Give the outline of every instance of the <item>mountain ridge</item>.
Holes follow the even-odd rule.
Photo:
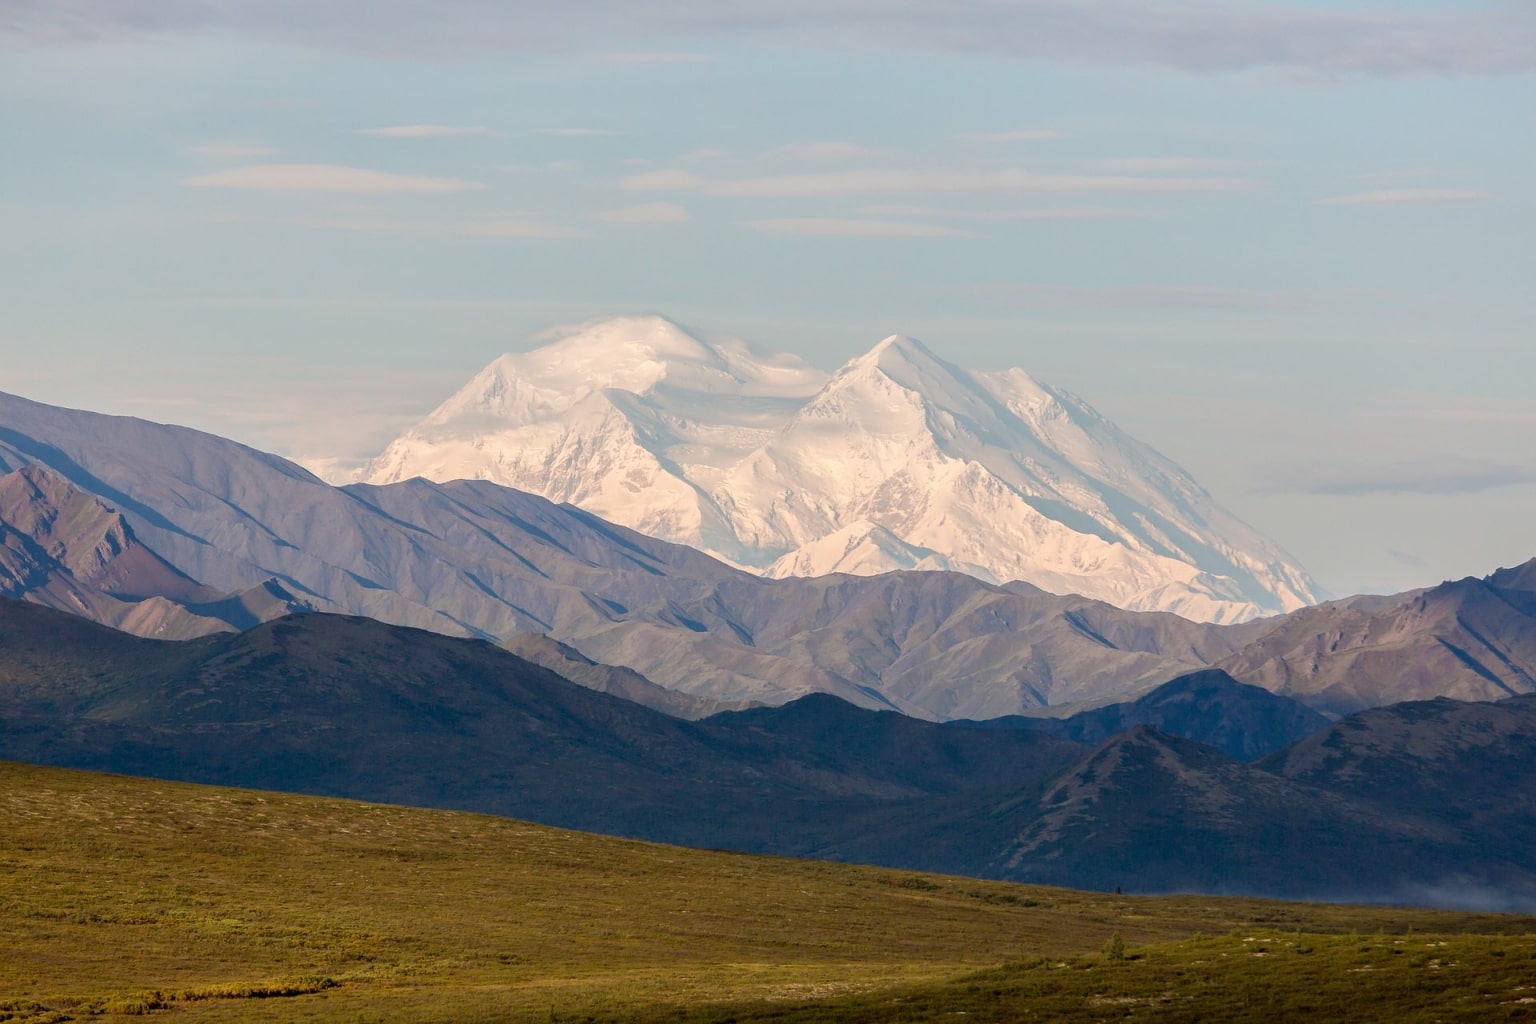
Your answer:
[[[485,481],[332,486],[289,462],[196,430],[54,407],[0,393],[0,473],[38,464],[113,506],[148,547],[182,573],[221,593],[252,593],[265,607],[273,599],[456,635],[502,640],[535,631],[573,648],[588,660],[632,672],[700,704],[782,703],[812,692],[830,692],[861,706],[893,708],[928,719],[989,718],[1071,704],[1079,708],[1131,699],[1183,673],[1213,667],[1336,714],[1419,695],[1491,696],[1530,688],[1524,678],[1536,675],[1536,566],[1516,567],[1451,588],[1477,598],[1460,604],[1461,615],[1426,616],[1415,608],[1430,592],[1343,601],[1274,618],[1231,625],[1199,624],[1168,613],[1132,613],[1084,597],[1059,597],[1019,581],[1000,587],[963,574],[940,572],[768,579],[741,571],[694,549],[659,541],[577,509]],[[1327,672],[1309,681],[1311,651],[1327,653],[1349,623],[1365,623],[1318,665],[1351,679],[1343,688]],[[1435,674],[1410,679],[1400,669],[1420,651],[1434,653]],[[1463,633],[1467,624],[1487,643],[1481,648]],[[288,598],[264,590],[273,579]]]
[[[1293,698],[1281,696],[1257,686],[1241,683],[1220,669],[1209,669],[1176,677],[1137,699],[1086,710],[1067,717],[1008,716],[980,724],[991,727],[1033,728],[1084,744],[1096,744],[1141,725],[1151,725],[1163,733],[1193,740],[1214,747],[1236,761],[1251,762],[1326,729],[1331,720]]]
[[[1536,904],[1536,694],[1483,705],[1442,699],[1362,712],[1253,764],[1239,763],[1212,747],[1139,724],[1092,747],[1027,730],[927,722],[817,694],[781,707],[726,712],[691,723],[576,685],[488,643],[343,616],[299,615],[240,632],[171,643],[132,637],[58,610],[0,598],[0,758],[200,781],[490,812],[582,829],[690,845],[854,861],[1059,885],[1444,904],[1501,893],[1507,908]]]
[[[1095,695],[1094,679],[1110,691],[1162,682],[1170,660],[1196,669],[1201,662],[1136,649],[1119,650],[1050,623],[1064,609],[1094,607],[1093,602],[1032,591],[1015,594],[956,573],[763,580],[687,547],[657,541],[577,509],[483,481],[332,487],[291,463],[200,431],[53,407],[0,393],[0,471],[38,463],[112,502],[153,549],[187,575],[221,591],[238,591],[274,577],[317,610],[354,614],[450,634],[501,638],[531,631],[545,633],[598,662],[625,667],[669,688],[712,699],[777,703],[822,690],[866,706],[894,707],[927,717],[987,717],[1049,702]],[[1170,653],[1203,649],[1210,660],[1236,651],[1207,628],[1169,615],[1153,615],[1127,634],[1132,648],[1153,644]],[[1032,626],[1036,635],[1009,638],[1013,623]],[[1055,667],[1032,650],[1058,649]],[[945,695],[951,677],[962,691]]]

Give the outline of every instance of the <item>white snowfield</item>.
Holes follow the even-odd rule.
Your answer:
[[[488,480],[572,504],[655,537],[692,546],[767,576],[870,575],[898,569],[950,569],[998,583],[1024,581],[1051,592],[1080,594],[1134,610],[1165,610],[1200,621],[1235,622],[1316,603],[1315,584],[1279,547],[1226,511],[1178,466],[1107,421],[1078,397],[1035,380],[1022,370],[970,371],[951,365],[913,339],[893,335],[830,375],[790,355],[763,355],[739,340],[699,337],[660,316],[611,318],[559,331],[538,349],[499,358],[358,473],[357,480],[381,485],[414,477]]]

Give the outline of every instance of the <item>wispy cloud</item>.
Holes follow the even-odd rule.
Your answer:
[[[770,155],[799,160],[831,160],[868,159],[880,155],[879,151],[870,147],[854,143],[844,142],[820,142],[816,143],[793,143],[777,147]]]
[[[694,172],[676,169],[663,169],[625,177],[620,180],[620,186],[626,190],[635,191],[691,190],[704,191],[712,184],[709,180]]]
[[[1040,174],[1020,169],[997,170],[956,167],[922,167],[914,168],[868,168],[842,171],[732,179],[709,179],[689,171],[669,169],[621,178],[621,187],[634,191],[696,191],[715,196],[743,198],[794,198],[887,193],[940,193],[991,192],[1151,194],[1229,192],[1249,191],[1257,186],[1249,179],[1234,177],[1164,177],[1063,174]]]
[[[540,128],[537,133],[545,136],[577,138],[611,136],[621,133],[611,130],[582,127]]]
[[[1056,130],[1040,129],[1038,130],[1015,130],[962,134],[956,137],[962,141],[978,143],[997,143],[1047,141],[1065,138],[1064,134]]]
[[[368,136],[392,138],[488,137],[498,137],[501,133],[484,126],[460,126],[436,124],[414,124],[406,125],[379,127],[358,130],[357,134]]]
[[[509,163],[497,165],[497,170],[512,174],[536,173],[553,174],[565,174],[576,169],[581,165],[576,161],[564,159],[540,162],[523,162]]]
[[[746,226],[758,231],[771,234],[881,238],[973,237],[974,233],[948,226],[927,223],[862,219],[814,218],[782,218],[748,221]]]
[[[1205,285],[1088,286],[1053,284],[993,283],[973,286],[969,291],[1034,307],[1094,310],[1146,310],[1269,311],[1306,310],[1335,305],[1342,298],[1331,293],[1241,288]]]
[[[257,216],[246,213],[226,213],[200,219],[203,224],[277,224],[288,227],[315,227],[319,229],[377,233],[384,235],[457,235],[466,238],[588,238],[588,233],[578,228],[546,223],[524,213],[505,213],[469,221],[395,220],[362,216]],[[205,299],[211,301],[254,303],[261,299]]]
[[[1440,188],[1400,188],[1371,191],[1336,196],[1321,200],[1325,205],[1412,205],[1469,203],[1485,201],[1493,198],[1487,193],[1473,190]]]
[[[1318,0],[1282,4],[1247,0],[1116,0],[902,0],[615,0],[569,0],[561,4],[488,4],[481,0],[441,0],[433,4],[340,0],[319,4],[279,0],[7,0],[0,28],[14,45],[44,45],[142,34],[213,30],[347,49],[394,53],[567,52],[611,46],[615,62],[677,62],[678,53],[649,52],[649,40],[759,37],[768,32],[793,41],[848,41],[895,50],[981,54],[1007,58],[1169,68],[1206,73],[1268,68],[1333,75],[1438,75],[1519,73],[1536,68],[1536,33],[1527,4],[1483,5],[1467,9],[1344,8]]]
[[[1388,555],[1396,561],[1411,568],[1427,568],[1429,564],[1425,559],[1411,553],[1394,548],[1388,550]]]
[[[1146,211],[1098,207],[1053,207],[975,210],[952,209],[910,205],[874,205],[861,208],[860,213],[873,217],[907,217],[999,222],[1020,221],[1099,220],[1141,218],[1155,215]]]
[[[691,219],[687,210],[673,202],[657,201],[592,214],[593,219],[609,223],[628,225],[657,225],[683,223]]]
[[[587,232],[558,224],[546,224],[521,215],[504,215],[471,221],[424,221],[368,220],[364,218],[331,218],[327,216],[288,216],[272,222],[298,227],[321,227],[349,232],[377,232],[392,235],[457,235],[466,238],[587,238]]]
[[[1131,157],[1126,158],[1101,159],[1089,161],[1088,166],[1098,170],[1122,173],[1141,174],[1186,173],[1226,173],[1257,169],[1273,166],[1274,161],[1193,157]]]
[[[329,310],[362,313],[493,313],[498,314],[529,311],[543,308],[543,303],[535,299],[494,298],[466,299],[392,295],[312,296],[228,295],[208,294],[189,296],[175,301],[183,305],[227,309]]]
[[[188,154],[198,157],[217,160],[252,160],[275,155],[278,151],[274,148],[266,145],[234,142],[192,144],[185,149]]]
[[[1321,496],[1352,497],[1381,494],[1451,495],[1480,493],[1495,489],[1536,483],[1536,467],[1524,466],[1472,459],[1435,457],[1417,461],[1354,469],[1336,468],[1311,473],[1297,468],[1281,469],[1276,474],[1275,487]]]
[[[1351,180],[1368,182],[1378,185],[1396,185],[1405,181],[1418,183],[1446,176],[1446,172],[1430,165],[1422,165],[1384,170],[1377,170],[1357,173],[1349,176]]]
[[[345,193],[449,193],[484,189],[484,184],[456,178],[405,175],[340,165],[314,164],[261,164],[230,169],[181,179],[181,184],[196,187],[248,190],[335,192]]]
[[[589,59],[596,63],[615,65],[679,65],[709,63],[715,62],[718,58],[710,54],[691,52],[623,52],[597,55]]]

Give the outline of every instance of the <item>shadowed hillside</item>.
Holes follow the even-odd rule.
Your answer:
[[[1077,757],[1079,748],[1067,741],[1026,732],[977,730],[864,711],[831,697],[692,723],[569,682],[492,644],[346,617],[323,615],[290,617],[238,634],[171,644],[134,638],[61,613],[14,601],[0,603],[0,757],[175,778],[488,811],[612,833],[744,849],[810,853],[858,829],[859,816],[896,814],[899,806],[965,791],[1000,792],[1054,774]]]
[[[1032,728],[1081,743],[1096,744],[1139,725],[1152,725],[1162,732],[1212,745],[1237,760],[1251,761],[1327,728],[1330,720],[1296,700],[1275,694],[1258,687],[1239,683],[1221,670],[1208,670],[1176,678],[1136,700],[1088,710],[1063,718],[1009,716],[980,723],[984,727]]]
[[[165,777],[495,812],[582,829],[675,842],[1128,891],[1183,890],[1521,907],[1536,905],[1531,766],[1536,763],[1536,704],[1524,697],[1486,706],[1444,701],[1352,716],[1258,764],[1240,764],[1216,749],[1140,725],[1093,749],[1033,730],[933,723],[859,708],[827,695],[688,722],[573,684],[494,645],[347,617],[312,615],[279,620],[242,633],[175,643],[137,639],[37,605],[0,600],[0,757]],[[1205,687],[1179,684],[1162,706],[1198,723]],[[1211,688],[1218,705],[1232,698],[1232,683]],[[1361,784],[1362,765],[1382,786]],[[1284,701],[1260,698],[1288,714]]]

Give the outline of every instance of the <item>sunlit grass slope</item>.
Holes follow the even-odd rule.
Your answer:
[[[1531,919],[1203,898],[1130,898],[829,864],[686,850],[557,830],[500,818],[159,782],[0,762],[0,1020],[44,1021],[149,1012],[180,1020],[464,1021],[626,1019],[919,1019],[963,1011],[973,1019],[1275,1019],[1276,1010],[1331,999],[1329,992],[1382,993],[1433,1007],[1477,996],[1481,1018],[1436,1011],[1435,1019],[1536,1019],[1536,943]],[[1102,953],[1117,935],[1127,948],[1122,959]]]

